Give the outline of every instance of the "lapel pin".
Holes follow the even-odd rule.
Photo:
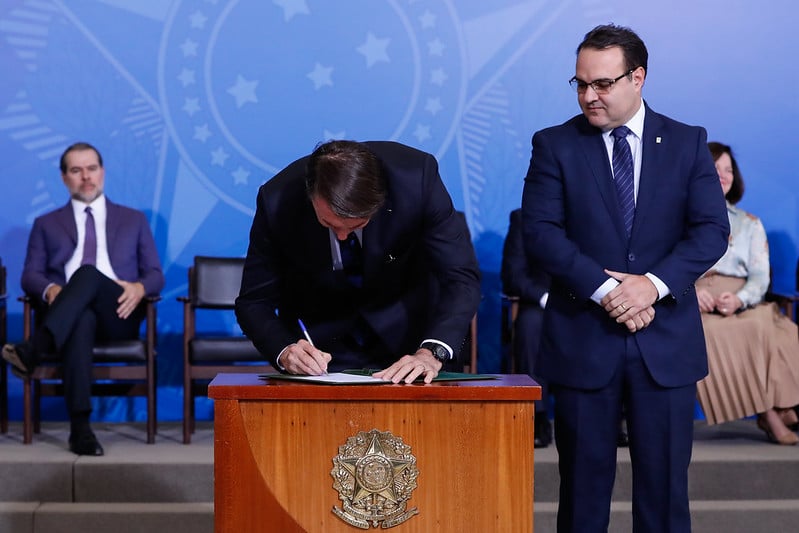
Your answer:
[[[660,144],[662,139],[661,138],[659,135],[655,140],[656,144]]]

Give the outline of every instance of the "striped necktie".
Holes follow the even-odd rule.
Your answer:
[[[626,126],[621,126],[614,129],[611,133],[614,139],[612,159],[613,174],[624,222],[627,237],[630,238],[635,211],[633,160],[629,144],[626,138],[631,132]]]

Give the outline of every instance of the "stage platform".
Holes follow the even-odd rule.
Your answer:
[[[87,531],[94,533],[163,532],[213,532],[213,431],[211,423],[200,423],[191,445],[181,444],[181,426],[177,423],[161,423],[155,445],[146,445],[143,424],[95,424],[95,430],[107,453],[101,458],[76,457],[67,450],[68,424],[44,422],[42,432],[29,447],[22,444],[21,424],[12,422],[7,435],[0,435],[0,533],[45,533]],[[784,447],[770,444],[751,419],[710,427],[698,421],[690,479],[694,533],[739,533],[757,531],[791,532],[799,527],[799,447]],[[554,532],[557,502],[557,454],[554,446],[536,451],[535,494],[535,531]],[[620,448],[610,532],[631,532],[631,476],[628,451]],[[331,483],[331,507],[338,502]],[[479,504],[478,489],[472,498]]]

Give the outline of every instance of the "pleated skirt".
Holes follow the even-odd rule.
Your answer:
[[[728,317],[715,314],[701,313],[708,355],[709,375],[697,384],[698,398],[709,424],[715,424],[747,417],[774,408],[788,408],[799,404],[799,335],[797,325],[780,312],[774,303],[764,303]],[[707,288],[716,294],[726,290],[734,292],[742,286],[743,280],[716,275],[710,280],[700,280],[696,286]]]

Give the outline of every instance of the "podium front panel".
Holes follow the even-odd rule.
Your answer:
[[[416,460],[416,486],[406,503],[408,511],[416,507],[418,513],[390,529],[397,532],[462,531],[533,531],[533,432],[534,400],[540,398],[540,388],[527,376],[502,376],[497,380],[417,385],[328,386],[257,380],[257,376],[220,374],[209,387],[209,396],[215,399],[215,523],[217,532],[262,531],[297,532],[352,532],[361,530],[331,512],[343,505],[331,474],[340,448],[361,432],[388,432],[403,442]]]

